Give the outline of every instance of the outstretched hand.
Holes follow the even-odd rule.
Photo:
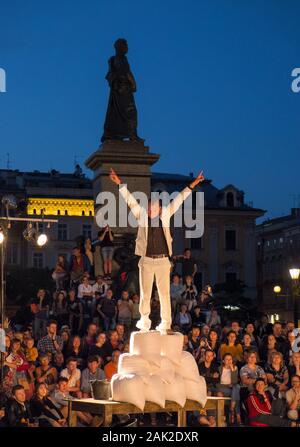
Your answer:
[[[205,179],[204,174],[203,176],[203,171],[201,171],[193,182],[190,183],[190,188],[194,188],[196,186],[200,183],[204,181]]]
[[[116,184],[119,185],[121,184],[121,180],[113,169],[111,167],[109,176],[112,181]]]

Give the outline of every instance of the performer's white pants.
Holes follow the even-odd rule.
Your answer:
[[[140,258],[139,265],[140,302],[139,309],[141,317],[137,324],[137,327],[143,330],[150,330],[151,326],[151,321],[149,317],[151,309],[151,297],[154,279],[155,278],[160,301],[161,322],[158,329],[166,330],[171,328],[171,312],[170,289],[170,272],[171,264],[168,257],[154,259],[145,256]]]

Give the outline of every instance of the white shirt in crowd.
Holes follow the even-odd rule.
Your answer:
[[[95,295],[95,292],[100,292],[101,296],[105,296],[106,293],[109,287],[108,284],[107,285],[104,281],[102,284],[98,284],[97,282],[92,286],[93,296]]]
[[[71,388],[76,387],[77,382],[80,380],[81,376],[81,372],[77,367],[75,371],[75,372],[70,382],[69,381],[69,385]],[[60,375],[63,377],[67,378],[69,380],[71,376],[71,375],[66,367],[65,369],[62,370]]]
[[[78,298],[81,298],[87,294],[93,292],[93,288],[90,284],[86,285],[82,283],[82,284],[79,285],[78,290]]]
[[[223,368],[221,377],[220,379],[220,383],[226,385],[230,385],[231,383],[231,369],[229,369]]]

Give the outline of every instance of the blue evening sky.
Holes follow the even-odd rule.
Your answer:
[[[7,71],[7,92],[0,95],[0,168],[6,168],[6,153],[10,154],[12,169],[48,171],[53,168],[66,172],[73,171],[75,155],[81,164],[99,145],[108,97],[108,87],[104,78],[107,71],[107,60],[113,53],[113,41],[119,37],[127,38],[129,45],[128,58],[138,86],[136,99],[139,115],[139,133],[154,152],[162,155],[154,170],[187,174],[202,168],[218,188],[231,183],[244,190],[246,201],[253,201],[254,206],[268,209],[270,218],[285,213],[294,205],[293,196],[300,194],[299,170],[300,146],[300,93],[291,92],[292,69],[300,66],[300,2],[295,0],[48,0],[0,0],[0,66]]]

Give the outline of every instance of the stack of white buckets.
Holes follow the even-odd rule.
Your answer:
[[[164,409],[166,401],[172,401],[183,407],[187,399],[194,400],[204,406],[207,399],[207,392],[205,380],[199,374],[195,359],[190,353],[183,351],[183,335],[177,332],[163,336],[158,331],[132,332],[130,340],[130,352],[119,356],[118,373],[113,376],[111,382],[112,400],[131,403],[143,411],[146,402],[154,402]]]

